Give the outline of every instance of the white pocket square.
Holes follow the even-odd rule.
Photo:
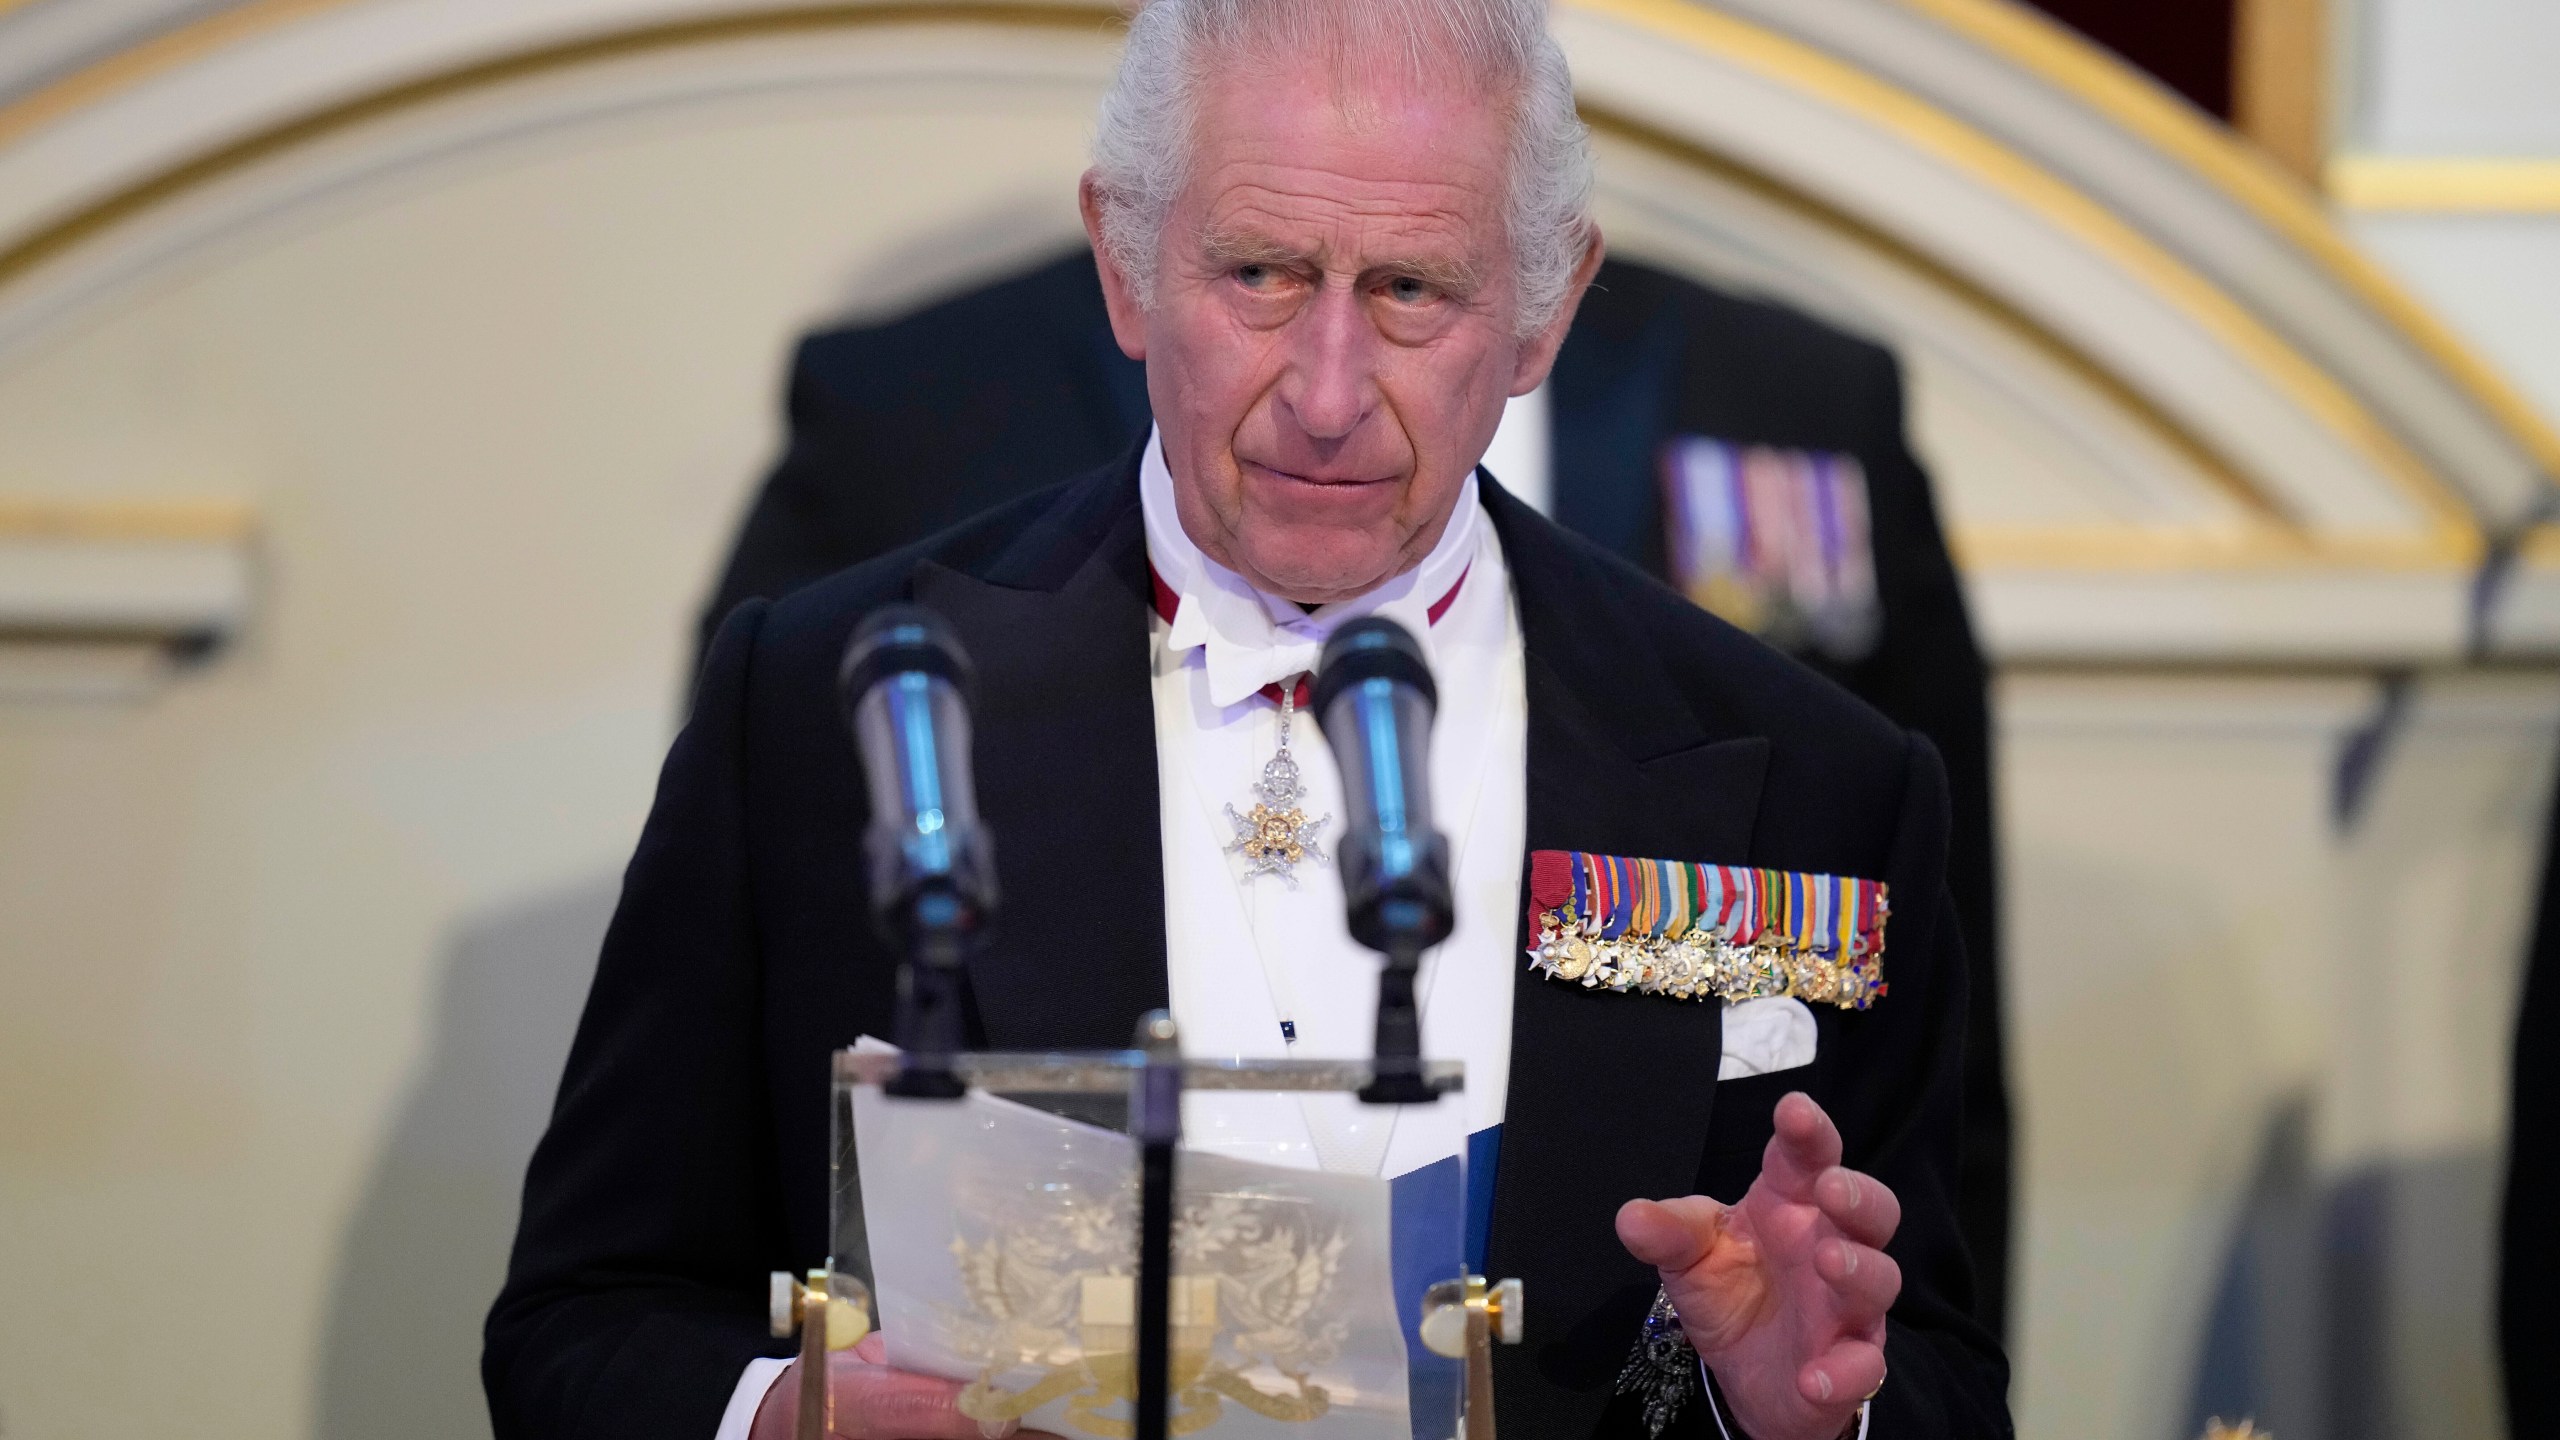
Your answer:
[[[1722,1021],[1722,1053],[1717,1078],[1727,1080],[1774,1073],[1810,1064],[1816,1056],[1818,1033],[1814,1015],[1806,1003],[1791,997],[1770,997],[1726,1004]]]

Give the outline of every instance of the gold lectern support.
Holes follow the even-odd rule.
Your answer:
[[[1420,1332],[1425,1348],[1448,1358],[1463,1358],[1466,1366],[1466,1395],[1463,1440],[1496,1440],[1490,1347],[1494,1344],[1519,1344],[1523,1335],[1524,1291],[1517,1278],[1489,1283],[1484,1276],[1469,1275],[1463,1283],[1452,1281],[1436,1285],[1426,1294]]]
[[[808,1271],[805,1283],[782,1271],[772,1272],[769,1323],[772,1335],[784,1339],[797,1332],[800,1340],[796,1440],[827,1440],[833,1431],[827,1352],[853,1348],[870,1330],[869,1294],[862,1282],[850,1276],[835,1276],[823,1268]]]

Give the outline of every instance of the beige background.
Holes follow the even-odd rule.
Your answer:
[[[218,496],[254,505],[254,601],[233,646],[116,701],[0,699],[0,1435],[427,1436],[480,1434],[477,1318],[498,1283],[518,1180],[681,695],[694,614],[748,487],[777,445],[779,383],[790,337],[827,317],[899,303],[1072,233],[1069,195],[1105,53],[1043,40],[932,31],[748,42],[638,58],[404,112],[244,173],[0,296],[0,492],[78,498]],[[2154,1439],[2189,1433],[2209,1340],[2243,1310],[2300,1325],[2252,1343],[2262,1367],[2309,1366],[2333,1344],[2378,1363],[2308,1388],[2324,1411],[2264,1416],[2283,1436],[2494,1434],[2484,1299],[2513,966],[2560,727],[2560,681],[2526,671],[2421,673],[2357,819],[2335,815],[2340,749],[2386,707],[2383,682],[2359,670],[2046,666],[2013,671],[1999,692],[2016,1080],[2025,1128],[2017,1399],[2022,1435]],[[1915,429],[1959,522],[2061,516],[2124,524],[2214,514],[2209,494],[2116,399],[1885,247],[1615,141],[1605,150],[1604,214],[1632,249],[1805,304],[1902,345],[1915,375]],[[142,1344],[127,1325],[132,1277],[170,1303]]]

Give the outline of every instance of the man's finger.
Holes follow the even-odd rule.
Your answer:
[[[1844,1422],[1857,1404],[1880,1386],[1887,1373],[1882,1347],[1864,1340],[1843,1340],[1798,1370],[1798,1391],[1803,1398],[1820,1408],[1840,1414]]]
[[[1813,1198],[1825,1216],[1845,1234],[1861,1244],[1880,1248],[1889,1242],[1898,1229],[1901,1213],[1898,1199],[1888,1187],[1873,1177],[1836,1165],[1816,1178]]]
[[[830,1373],[833,1404],[832,1435],[843,1440],[977,1440],[993,1436],[1014,1436],[1016,1440],[1039,1440],[1028,1432],[1018,1432],[1018,1422],[1007,1422],[989,1431],[959,1412],[956,1400],[963,1386],[960,1382],[891,1368],[864,1359],[859,1348],[831,1356]]]
[[[1835,1236],[1819,1243],[1814,1250],[1815,1272],[1830,1285],[1840,1303],[1839,1324],[1850,1332],[1865,1332],[1880,1322],[1898,1297],[1902,1282],[1898,1264],[1882,1251]]]
[[[852,1440],[977,1440],[979,1424],[959,1413],[956,1402],[961,1385],[943,1378],[895,1370],[855,1359],[850,1364],[840,1361],[831,1368],[833,1396],[833,1434]]]
[[[1660,1270],[1675,1273],[1693,1267],[1713,1246],[1720,1231],[1725,1206],[1705,1196],[1689,1196],[1666,1201],[1629,1200],[1617,1214],[1616,1227],[1619,1239],[1633,1257]]]
[[[1764,1152],[1761,1180],[1773,1186],[1782,1198],[1805,1203],[1813,1200],[1812,1187],[1818,1176],[1841,1163],[1842,1141],[1830,1118],[1811,1097],[1800,1091],[1787,1094],[1777,1104],[1773,1118],[1773,1135]]]

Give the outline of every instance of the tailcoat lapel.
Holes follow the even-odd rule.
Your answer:
[[[977,667],[973,748],[982,812],[995,838],[1000,917],[968,969],[982,1043],[996,1049],[1120,1048],[1129,1044],[1140,1014],[1167,1004],[1161,823],[1149,666],[1148,586],[1134,454],[1109,480],[1074,488],[1002,554],[973,574],[926,561],[915,572],[915,598],[951,622]]]
[[[1538,977],[1523,961],[1516,973],[1511,1068],[1489,1239],[1488,1274],[1522,1279],[1529,1299],[1526,1343],[1497,1357],[1497,1407],[1504,1428],[1541,1436],[1585,1436],[1598,1421],[1658,1283],[1651,1270],[1628,1257],[1614,1236],[1613,1215],[1626,1199],[1690,1194],[1698,1179],[1721,1050],[1720,1007],[1586,989]],[[1514,580],[1524,634],[1528,714],[1527,847],[1746,864],[1769,750],[1766,738],[1718,726],[1711,698],[1684,693],[1609,595],[1618,577],[1598,572],[1611,563],[1488,484],[1488,503]],[[1519,950],[1529,946],[1524,912]]]

